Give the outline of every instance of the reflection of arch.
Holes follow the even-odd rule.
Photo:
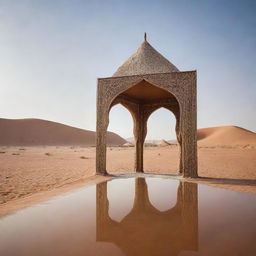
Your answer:
[[[110,218],[108,213],[107,182],[103,183],[97,185],[97,229],[96,240],[101,241],[115,243],[127,255],[163,255],[167,254],[176,255],[183,250],[192,250],[196,251],[198,248],[198,211],[197,184],[187,183],[180,182],[177,193],[177,202],[175,206],[167,211],[161,212],[151,205],[148,195],[148,190],[146,182],[144,178],[136,178],[134,205],[130,213],[119,222],[114,221]]]
[[[120,221],[132,210],[135,194],[134,179],[117,179],[119,180],[114,180],[107,184],[111,184],[112,185],[108,186],[107,193],[107,198],[110,198],[111,200],[108,207],[108,213],[110,218],[118,222]],[[120,202],[120,198],[125,198],[126,200],[125,201],[121,200]],[[116,210],[117,205],[119,209],[119,211],[116,211]]]
[[[196,72],[173,72],[169,73],[164,73],[144,75],[140,75],[123,77],[115,77],[102,79],[98,79],[97,121],[97,139],[96,162],[96,172],[100,174],[106,174],[106,134],[108,123],[108,115],[109,111],[113,105],[120,103],[126,107],[132,114],[134,121],[134,135],[136,144],[135,172],[143,172],[143,146],[147,131],[146,125],[148,118],[152,112],[161,107],[169,109],[176,116],[176,128],[177,138],[181,148],[181,154],[179,172],[188,177],[197,177],[197,160],[196,137]]]
[[[147,178],[148,195],[149,197],[150,203],[161,212],[163,212],[169,209],[174,207],[177,203],[177,199],[176,192],[178,189],[179,184],[176,180],[164,179],[156,179],[152,177],[149,178]],[[164,195],[163,193],[164,190]]]

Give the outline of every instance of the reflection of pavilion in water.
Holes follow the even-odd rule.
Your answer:
[[[97,233],[96,240],[113,243],[119,247],[127,255],[178,255],[179,252],[186,250],[198,251],[198,211],[197,184],[180,182],[177,194],[177,204],[172,208],[163,212],[158,210],[150,203],[146,181],[144,178],[137,178],[135,186],[135,197],[133,207],[129,214],[124,217],[120,222],[115,221],[111,219],[108,212],[109,208],[109,204],[107,196],[107,182],[103,183],[97,185]]]

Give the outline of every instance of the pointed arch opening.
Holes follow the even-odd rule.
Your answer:
[[[108,173],[113,174],[117,174],[127,172],[134,172],[134,152],[135,150],[133,144],[129,142],[129,138],[132,139],[133,135],[133,128],[134,124],[133,117],[129,110],[123,105],[118,103],[111,107],[109,114],[109,121],[108,130],[117,134],[123,138],[124,140],[122,145],[107,146],[107,155],[106,159],[107,163],[106,164]]]
[[[175,175],[179,173],[179,164],[180,148],[177,141],[176,129],[177,123],[175,115],[168,109],[164,107],[160,107],[151,113],[148,119],[147,124],[147,135],[144,144],[144,172],[149,173],[163,174],[166,173]]]
[[[151,115],[154,112],[160,108],[164,108],[170,110],[174,115],[177,121],[176,124],[175,129],[177,136],[178,144],[182,143],[179,139],[180,123],[180,106],[176,97],[171,93],[165,89],[152,84],[142,78],[142,80],[119,93],[110,103],[108,111],[108,123],[110,120],[113,107],[120,106],[120,104],[130,112],[133,122],[133,140],[128,141],[127,144],[131,143],[130,147],[135,146],[135,157],[134,166],[131,162],[133,150],[118,150],[120,151],[114,165],[113,166],[113,161],[108,161],[107,167],[108,173],[137,172],[144,172],[144,168],[143,164],[144,158],[144,144],[147,133],[147,125],[148,119]],[[177,165],[168,173],[177,173],[181,172],[181,166]],[[124,125],[129,118],[126,118],[122,113],[119,117],[123,117],[125,121],[119,120]],[[108,156],[114,155],[113,149],[109,148],[108,151]],[[160,168],[150,168],[149,171],[154,172]],[[111,129],[122,136],[122,130],[119,131]],[[123,130],[127,132],[127,125]],[[161,171],[166,174],[166,169]],[[112,124],[107,126],[112,128]],[[127,134],[126,138],[129,138]]]

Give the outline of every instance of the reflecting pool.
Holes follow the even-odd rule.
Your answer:
[[[14,214],[0,219],[0,255],[116,255],[244,255],[256,255],[256,195],[236,192],[193,183],[183,182],[175,180],[149,177],[147,178],[138,178],[116,179],[80,189],[65,195],[57,197],[38,205],[21,210]]]

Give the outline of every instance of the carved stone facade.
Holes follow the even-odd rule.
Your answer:
[[[156,110],[163,107],[173,112],[176,118],[176,128],[177,140],[180,147],[180,156],[179,173],[186,177],[197,177],[197,104],[196,97],[197,93],[196,84],[197,82],[196,71],[192,71],[182,72],[175,72],[148,74],[103,78],[98,78],[97,97],[97,127],[96,162],[96,174],[107,174],[106,165],[106,137],[109,120],[109,112],[113,106],[120,103],[129,110],[133,118],[134,124],[135,149],[136,153],[135,162],[135,172],[144,172],[143,165],[143,147],[147,131],[147,121],[150,115]]]

